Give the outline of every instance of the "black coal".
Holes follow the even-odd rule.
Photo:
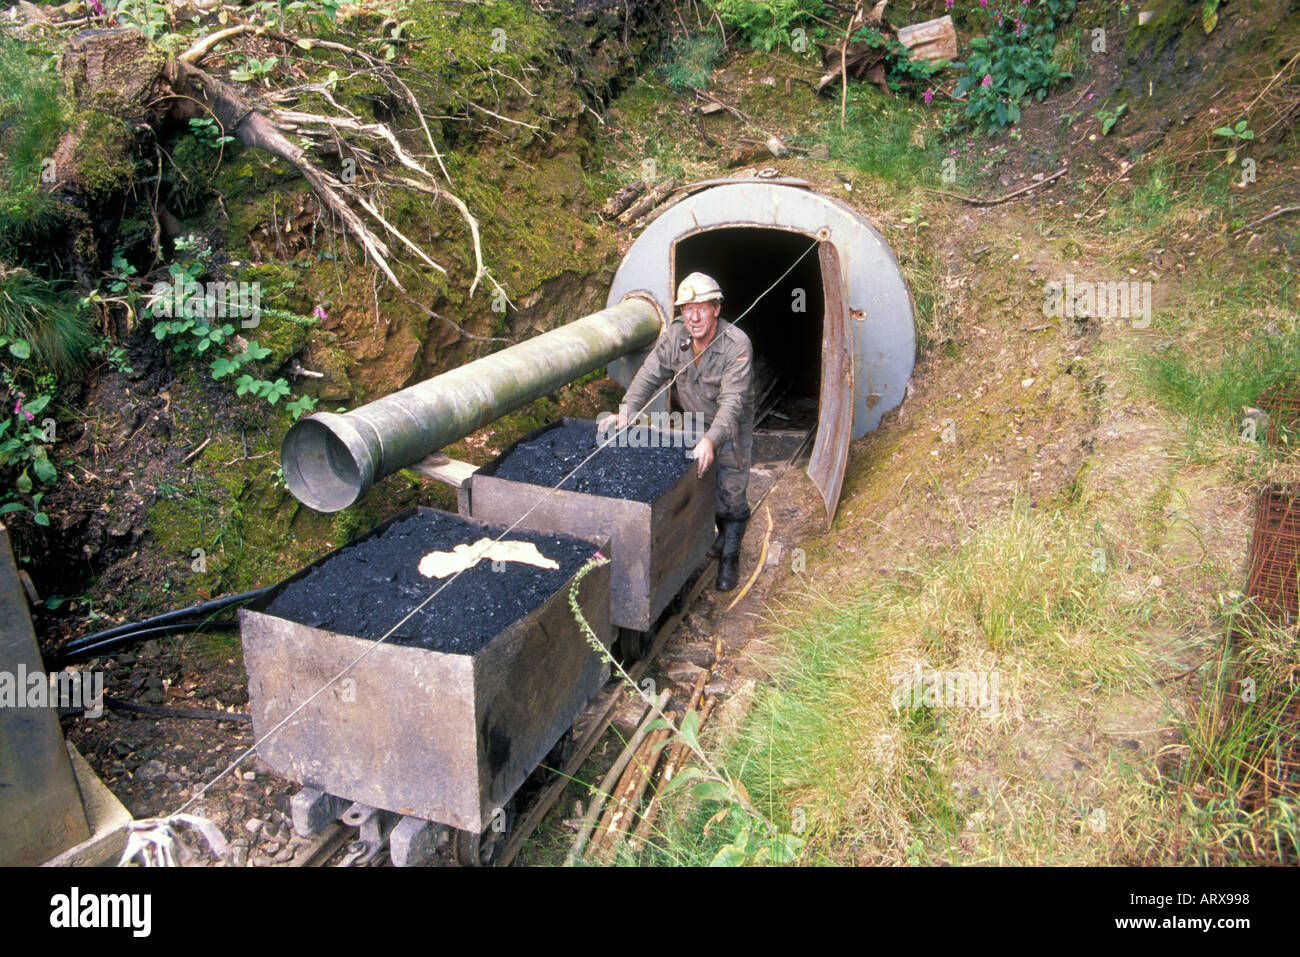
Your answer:
[[[458,544],[472,544],[485,536],[495,539],[505,528],[471,525],[443,512],[420,511],[327,557],[303,577],[289,584],[267,605],[266,614],[329,631],[376,641],[440,587],[447,586],[387,640],[392,643],[457,654],[473,654],[500,632],[541,605],[566,583],[595,551],[591,543],[568,536],[513,530],[505,538],[532,542],[547,557],[559,563],[559,570],[544,569],[518,562],[500,562],[496,571],[490,561],[481,561],[452,580],[424,577],[417,569],[422,557],[432,551],[448,551]]]
[[[629,444],[612,444],[603,449],[560,487],[564,490],[653,504],[692,464],[683,448],[640,447],[630,444],[651,433],[642,429],[635,433],[629,432]],[[549,487],[553,487],[598,447],[594,424],[567,420],[530,440],[522,442],[496,466],[494,474],[497,478]]]

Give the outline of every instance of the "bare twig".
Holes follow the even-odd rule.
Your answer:
[[[1236,235],[1240,233],[1251,229],[1284,215],[1292,214],[1300,211],[1300,205],[1295,205],[1278,209],[1238,229],[1233,231],[1232,235]]]
[[[1025,193],[1029,192],[1055,180],[1063,175],[1068,171],[1068,167],[1064,167],[1042,179],[1022,188],[993,199],[982,199],[930,188],[926,188],[927,191],[959,200],[976,206],[988,206],[1000,204]]]

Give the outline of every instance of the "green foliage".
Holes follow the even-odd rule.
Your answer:
[[[267,380],[257,374],[257,363],[271,357],[273,350],[254,340],[246,342],[238,337],[233,323],[220,320],[242,314],[246,304],[233,298],[221,298],[235,295],[234,284],[211,283],[205,292],[199,284],[209,272],[211,253],[191,236],[176,240],[177,252],[186,256],[168,264],[169,282],[154,288],[145,306],[145,315],[153,321],[152,331],[157,342],[169,342],[174,353],[189,359],[207,359],[209,372],[215,382],[233,376],[237,396],[252,395],[274,406],[292,394],[286,379]],[[135,268],[118,251],[113,260],[115,274],[106,291],[95,290],[85,302],[115,302],[134,311],[140,298]],[[279,309],[260,309],[260,315],[309,325],[315,321]],[[303,396],[286,404],[295,418],[315,407],[316,400]],[[175,291],[179,289],[185,292],[178,311]]]
[[[660,698],[651,702],[651,708],[658,717],[646,726],[646,732],[665,730],[670,733],[658,746],[660,750],[676,740],[688,748],[696,763],[686,767],[663,788],[660,796],[665,797],[685,787],[696,801],[721,803],[722,807],[704,827],[706,834],[714,824],[723,823],[726,843],[711,854],[710,866],[732,866],[793,863],[803,848],[803,839],[780,829],[756,809],[743,783],[716,764],[699,742],[700,714],[694,710],[689,710],[677,725],[661,709],[668,699],[665,691]],[[599,554],[586,563],[575,576],[569,592],[569,606],[590,645],[634,692],[640,693],[640,689],[620,663],[614,659],[591,628],[582,611],[578,596],[581,580],[594,569],[609,562]]]
[[[1095,116],[1101,124],[1101,132],[1103,136],[1108,135],[1120,118],[1127,110],[1127,104],[1121,104],[1113,111],[1104,108],[1097,111]]]
[[[40,279],[21,267],[8,270],[0,262],[0,335],[26,343],[32,355],[31,369],[37,373],[50,372],[58,376],[71,374],[84,359],[91,342],[91,332],[84,318],[76,309],[75,302],[63,289],[62,285]]]
[[[1248,125],[1248,121],[1243,119],[1237,123],[1234,127],[1220,127],[1215,129],[1215,134],[1227,138],[1237,140],[1250,140],[1254,139],[1255,135]]]
[[[1247,119],[1239,120],[1234,126],[1220,127],[1214,130],[1215,134],[1229,140],[1230,144],[1226,159],[1227,164],[1236,162],[1238,145],[1254,139],[1255,135],[1254,131],[1250,129]]]
[[[49,175],[52,154],[65,127],[64,107],[57,74],[52,68],[52,58],[38,59],[39,52],[7,35],[0,34],[0,250],[8,250],[17,244],[35,240],[51,231],[62,218],[53,198],[48,191],[42,190],[42,174]]]
[[[755,47],[768,51],[777,46],[789,46],[795,38],[795,31],[802,23],[810,28],[815,22],[811,15],[824,15],[827,11],[826,5],[818,0],[707,0],[707,5],[716,12],[726,27],[739,30],[743,38]]]
[[[189,123],[191,131],[200,143],[214,149],[219,149],[226,143],[234,142],[234,137],[224,134],[216,120],[210,117],[203,118],[190,118]]]
[[[669,86],[676,90],[691,88],[706,88],[709,84],[712,72],[721,60],[724,52],[721,38],[711,33],[678,37],[673,41],[671,57],[663,68],[664,77]]]
[[[1021,103],[1029,95],[1041,102],[1056,84],[1072,76],[1054,60],[1055,29],[1073,15],[1076,0],[1046,0],[1038,5],[1009,4],[1005,9],[990,8],[987,12],[988,23],[985,35],[974,37],[967,45],[967,60],[954,65],[963,73],[954,93],[957,98],[966,97],[966,104],[948,122],[949,129],[984,130],[991,135],[1019,121]]]
[[[110,340],[104,339],[95,344],[89,351],[91,355],[103,361],[116,371],[129,375],[134,375],[134,370],[129,362],[126,351],[122,346],[113,344]]]
[[[36,491],[36,484],[51,486],[57,481],[58,473],[45,447],[56,439],[56,422],[48,415],[41,417],[56,395],[55,378],[49,372],[32,374],[26,366],[33,354],[30,344],[24,339],[0,334],[0,381],[4,386],[5,412],[0,418],[0,516],[19,511],[30,511],[38,525],[49,526],[50,519],[40,506],[46,490]]]
[[[1218,20],[1218,9],[1222,0],[1203,0],[1201,16],[1202,28],[1207,35],[1211,33],[1217,24]]]
[[[244,68],[231,72],[231,78],[241,82],[252,81],[260,77],[264,78],[274,72],[279,63],[279,58],[274,56],[261,59],[247,57]],[[196,121],[191,120],[191,125]]]
[[[905,85],[924,86],[940,68],[940,64],[912,60],[908,49],[894,36],[886,36],[874,27],[864,27],[852,36],[852,43],[867,43],[875,48],[884,50],[886,54],[885,66],[888,85],[893,91],[901,90]]]

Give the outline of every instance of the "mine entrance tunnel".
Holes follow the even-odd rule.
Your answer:
[[[757,418],[762,422],[772,410],[778,414],[770,424],[811,425],[815,419],[821,382],[825,301],[821,259],[814,247],[818,238],[790,230],[749,227],[726,227],[698,232],[678,240],[673,249],[673,288],[689,273],[699,271],[716,278],[724,293],[723,320],[736,321],[753,345],[754,388]]]
[[[355,502],[373,483],[602,365],[626,388],[674,313],[676,283],[691,271],[704,271],[718,280],[726,296],[724,318],[737,319],[754,344],[757,413],[770,409],[779,423],[816,432],[807,471],[834,517],[851,442],[878,427],[882,414],[900,405],[914,364],[916,340],[912,300],[893,252],[861,213],[797,180],[751,178],[696,184],[654,220],[628,249],[611,284],[606,308],[348,412],[318,413],[293,425],[283,442],[282,461],[286,483],[296,498],[321,511],[336,511]],[[651,411],[663,410],[663,397],[652,403]],[[752,313],[739,314],[758,298]]]

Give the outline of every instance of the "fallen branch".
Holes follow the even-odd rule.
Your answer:
[[[649,725],[658,718],[671,693],[666,689],[659,696],[655,703],[647,706],[635,732],[598,787],[576,838],[565,861],[565,866],[573,866],[589,840],[611,791],[647,734]]]
[[[661,743],[665,741],[670,733],[668,729],[662,728],[650,733],[641,744],[619,781],[615,791],[615,800],[608,808],[587,849],[586,859],[602,863],[612,863],[617,854],[618,847],[629,831],[644,792],[650,781],[661,750]],[[675,727],[682,716],[670,712],[667,718]]]
[[[208,437],[196,448],[188,454],[178,463],[178,467],[183,466],[198,455],[208,446],[212,439]]]
[[[606,201],[601,210],[601,215],[606,219],[615,219],[631,205],[643,192],[645,188],[645,180],[638,179],[620,188]]]
[[[671,193],[676,190],[677,184],[676,179],[670,178],[657,185],[618,217],[618,225],[625,227],[629,226],[651,211]]]
[[[1240,233],[1254,228],[1284,215],[1292,214],[1300,211],[1300,205],[1280,208],[1271,213],[1233,231],[1232,235],[1236,235]]]
[[[931,188],[924,188],[929,192],[956,199],[972,205],[983,206],[997,205],[1038,188],[1051,182],[1064,175],[1068,171],[1068,167],[1064,167],[1040,180],[1022,188],[993,199],[982,199]]]
[[[634,853],[638,851],[650,832],[661,805],[660,795],[666,789],[689,754],[689,748],[684,742],[678,741],[672,745],[655,785],[654,790],[629,843],[629,849]],[[712,668],[701,670],[687,705],[687,713],[697,708],[712,670]],[[701,714],[699,728],[702,728],[714,699],[710,698],[710,703]]]

